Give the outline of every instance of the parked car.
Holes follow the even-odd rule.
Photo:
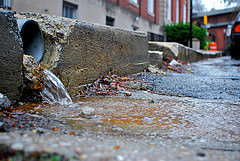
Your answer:
[[[240,59],[240,11],[236,18],[233,24],[231,32],[231,39],[230,50],[230,54],[233,58],[238,59]]]

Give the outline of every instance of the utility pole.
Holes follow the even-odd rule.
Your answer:
[[[190,0],[190,27],[189,38],[190,40],[189,39],[190,43],[190,48],[192,48],[192,0]]]

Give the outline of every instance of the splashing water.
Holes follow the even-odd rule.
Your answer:
[[[73,103],[71,98],[65,88],[63,84],[58,77],[53,74],[53,73],[46,69],[44,69],[44,78],[43,80],[45,84],[45,87],[41,93],[43,100],[49,103],[58,103],[62,105],[68,105]]]
[[[24,55],[23,58],[23,65],[25,69],[25,73],[24,74],[26,79],[30,82],[32,82],[27,85],[32,89],[43,91],[41,93],[43,100],[51,104],[56,103],[63,105],[68,105],[73,104],[71,98],[65,88],[63,84],[58,77],[53,74],[53,73],[46,69],[39,63],[35,60],[35,58],[30,55]]]

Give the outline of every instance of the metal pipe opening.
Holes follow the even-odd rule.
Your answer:
[[[40,28],[37,22],[33,20],[18,19],[18,25],[21,37],[23,42],[23,46],[24,54],[33,56],[36,60],[36,61],[40,62],[43,56],[44,52],[44,43],[42,33]]]

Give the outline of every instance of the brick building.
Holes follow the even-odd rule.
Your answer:
[[[213,41],[217,43],[217,46],[218,50],[223,51],[229,46],[230,36],[232,24],[236,17],[238,13],[239,9],[237,8],[227,8],[229,9],[215,10],[208,12],[194,14],[193,19],[197,25],[201,27],[207,28],[208,35],[209,35],[207,39],[210,41]],[[204,15],[206,15],[208,20],[208,24],[205,26],[203,22],[204,20]]]
[[[169,23],[173,22],[174,23],[184,22],[183,23],[189,22],[190,18],[189,19],[190,11],[189,4],[190,6],[189,1],[190,0],[167,0],[167,20],[165,20]]]
[[[189,5],[188,0],[0,0],[0,6],[4,8],[9,9],[20,12],[35,12],[67,17],[70,18],[75,18],[83,21],[87,21],[104,25],[107,25],[125,29],[130,30],[146,32],[148,35],[148,39],[152,41],[165,41],[164,25],[170,23],[189,22]]]

